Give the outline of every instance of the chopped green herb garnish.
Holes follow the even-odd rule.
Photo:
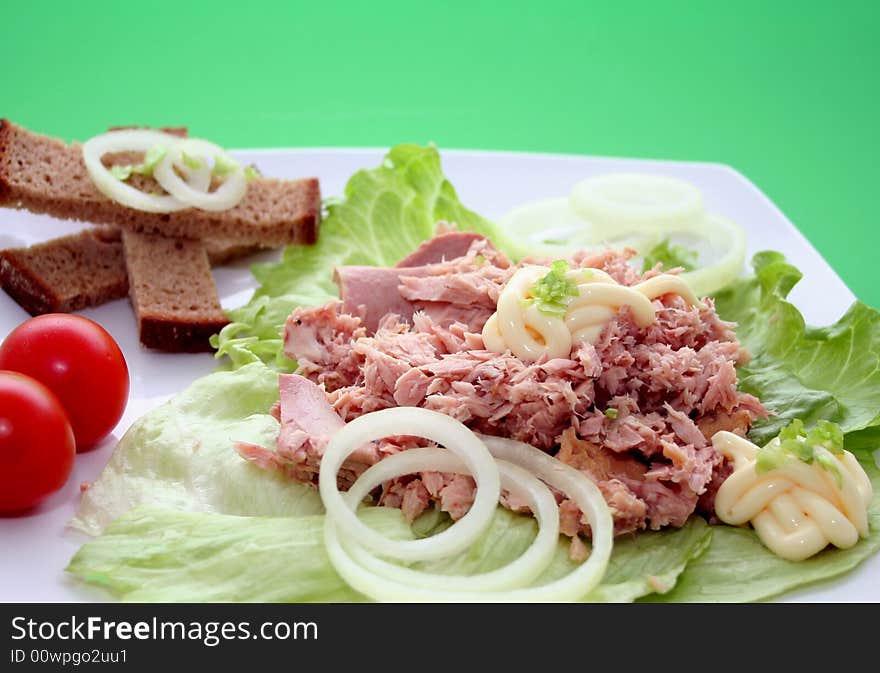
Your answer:
[[[259,170],[254,164],[251,164],[245,168],[245,179],[250,180],[263,175]]]
[[[189,155],[185,152],[181,151],[181,158],[185,166],[191,169],[196,170],[202,167],[202,162],[198,159]]]
[[[143,163],[135,167],[135,171],[143,175],[150,177],[152,176],[155,166],[164,158],[167,153],[167,148],[162,145],[155,145],[146,152]]]
[[[542,312],[563,317],[567,309],[570,298],[578,296],[577,284],[566,276],[570,266],[563,259],[552,263],[550,271],[536,282],[531,291],[532,296],[536,306]]]
[[[213,174],[221,177],[229,174],[239,168],[240,164],[226,155],[219,155],[215,157],[213,169]]]
[[[831,454],[842,455],[844,442],[843,433],[839,425],[826,420],[820,421],[807,432],[801,419],[795,419],[782,429],[777,437],[757,452],[756,469],[759,473],[779,468],[791,460],[800,460],[808,464],[815,462],[833,474],[839,483],[842,479],[837,462]]]
[[[146,152],[143,162],[139,164],[117,165],[112,166],[108,169],[113,176],[121,181],[128,180],[132,174],[140,174],[151,178],[155,167],[164,157],[167,152],[166,148],[161,145],[156,145]]]
[[[618,410],[615,408],[609,408],[604,411],[604,415],[610,420],[616,420],[618,417]]]
[[[786,457],[782,450],[781,444],[777,440],[773,440],[757,451],[756,462],[756,471],[759,473],[768,472],[781,467],[786,461]]]
[[[802,419],[796,418],[786,426],[781,429],[778,436],[780,440],[796,439],[801,436],[805,436],[806,434]]]
[[[677,267],[681,267],[686,271],[691,271],[695,269],[697,265],[698,255],[696,251],[689,249],[685,247],[671,244],[670,238],[664,238],[656,245],[644,255],[644,260],[642,270],[644,272],[653,268],[657,263],[661,263],[664,269],[669,269]]]
[[[121,181],[127,180],[132,174],[134,166],[132,165],[113,165],[108,169],[112,176]]]

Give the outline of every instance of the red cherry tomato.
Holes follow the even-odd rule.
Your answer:
[[[47,314],[27,320],[10,333],[0,346],[0,368],[20,372],[40,381],[56,395],[66,412],[75,436],[77,451],[90,448],[110,432],[122,416],[128,400],[129,376],[127,365],[118,344],[104,328],[87,318],[70,314]]]
[[[0,513],[13,513],[30,508],[65,484],[72,470],[76,452],[73,432],[61,403],[47,387],[32,378],[15,372],[0,371]]]

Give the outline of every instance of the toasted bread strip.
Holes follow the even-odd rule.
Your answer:
[[[0,286],[31,315],[58,312],[73,312],[127,296],[129,289],[128,279],[120,231],[110,227],[93,227],[74,234],[54,239],[25,248],[0,250]],[[223,265],[263,249],[259,246],[212,240],[204,243],[211,266]]]
[[[123,231],[123,245],[129,280],[129,294],[138,320],[140,340],[143,346],[160,350],[194,352],[211,350],[208,338],[221,329],[229,322],[221,306],[205,248],[200,240],[172,239],[155,235]]]
[[[111,228],[100,227],[25,248],[14,248],[0,251],[0,286],[31,315],[55,312],[72,312],[126,296],[128,289],[125,263],[119,231]]]
[[[21,208],[62,218],[112,225],[132,231],[155,234],[176,238],[207,239],[218,238],[273,247],[291,243],[310,244],[316,241],[320,215],[320,193],[318,179],[282,180],[258,177],[249,181],[247,191],[241,203],[229,210],[218,212],[189,209],[173,213],[148,213],[126,207],[106,197],[95,187],[86,170],[78,143],[68,145],[57,139],[33,133],[3,118],[0,122],[0,206]],[[141,189],[163,191],[151,178],[132,176],[131,184]]]

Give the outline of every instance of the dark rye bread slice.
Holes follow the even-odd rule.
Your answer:
[[[15,248],[0,251],[0,286],[31,315],[59,312],[70,312],[125,297],[129,289],[120,232],[112,228],[96,227],[82,232],[25,248]]]
[[[199,239],[219,238],[273,247],[288,244],[311,244],[316,241],[320,216],[320,190],[317,178],[286,180],[258,177],[249,181],[247,191],[241,203],[227,211],[216,212],[188,209],[174,213],[149,213],[125,207],[106,197],[95,187],[84,165],[80,144],[69,145],[55,138],[31,132],[3,118],[0,122],[0,206],[19,208],[63,218],[117,226],[132,231],[159,234],[169,237]],[[139,188],[163,191],[152,179],[133,175],[132,184]]]
[[[161,236],[123,231],[123,245],[129,280],[129,295],[138,320],[140,341],[146,347],[160,350],[193,352],[210,351],[209,337],[218,332],[229,322],[221,306],[206,251],[201,241],[188,239],[172,239]]]
[[[28,247],[0,250],[0,286],[31,315],[59,312],[72,312],[128,296],[129,285],[120,230],[109,227],[93,227],[74,234],[54,239]],[[203,243],[212,267],[222,265],[261,250],[260,246],[244,245],[233,242],[211,240]]]

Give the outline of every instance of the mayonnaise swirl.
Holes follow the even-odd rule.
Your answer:
[[[496,313],[491,316],[484,326],[482,334],[486,349],[497,352],[503,352],[508,348],[519,358],[530,361],[538,360],[544,352],[551,358],[566,357],[571,351],[571,336],[564,322],[557,317],[542,312],[533,304],[526,306],[526,301],[530,296],[530,290],[539,279],[548,273],[548,268],[540,266],[525,266],[515,273],[499,296]]]
[[[545,355],[550,359],[569,356],[574,345],[586,342],[596,343],[604,327],[621,307],[629,306],[637,326],[644,328],[654,322],[657,314],[651,300],[666,294],[678,294],[690,305],[701,305],[694,293],[680,277],[669,274],[661,274],[631,287],[619,284],[607,273],[598,269],[576,269],[568,271],[566,275],[577,286],[577,296],[571,297],[563,317],[542,312],[531,299],[531,291],[537,281],[550,272],[547,267],[531,265],[518,269],[499,296],[496,313],[485,323],[482,333],[485,349],[497,352],[508,350],[524,361],[534,361]]]
[[[860,537],[868,534],[867,510],[873,495],[871,482],[862,467],[851,453],[834,454],[822,448],[838,465],[840,480],[816,461],[809,464],[795,458],[771,470],[759,473],[756,468],[758,447],[744,438],[727,431],[719,431],[712,438],[713,446],[734,463],[734,471],[723,483],[716,494],[715,509],[717,516],[727,524],[740,525],[750,522],[764,545],[780,557],[793,561],[807,559],[831,544],[840,548],[853,547]]]

